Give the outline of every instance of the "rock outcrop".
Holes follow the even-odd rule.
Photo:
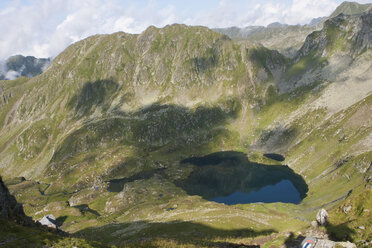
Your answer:
[[[356,248],[356,246],[354,243],[348,242],[335,242],[327,239],[323,239],[312,237],[306,237],[299,246],[299,247],[316,248],[333,248],[337,247],[350,248]]]
[[[352,56],[356,56],[372,47],[372,12],[359,15],[353,15],[353,16],[341,14],[326,21],[322,30],[313,32],[306,38],[305,42],[297,54],[296,59],[297,60],[301,59],[302,57],[310,55],[323,57],[328,56],[337,49],[344,51]]]
[[[15,221],[16,223],[28,226],[32,226],[34,223],[31,218],[26,215],[21,204],[17,203],[16,199],[9,192],[7,188],[3,182],[1,176],[0,179],[0,217],[7,220]]]
[[[320,226],[326,226],[328,223],[328,214],[326,210],[324,209],[322,209],[317,213],[316,218],[317,221]]]
[[[39,221],[42,225],[57,229],[58,228],[58,224],[57,224],[55,216],[52,214],[44,216],[40,221]]]

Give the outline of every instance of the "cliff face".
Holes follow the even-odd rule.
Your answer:
[[[307,37],[303,45],[297,55],[297,59],[310,54],[314,56],[320,56],[324,57],[329,56],[336,52],[341,53],[339,52],[347,53],[352,56],[356,56],[372,47],[372,13],[368,13],[359,15],[349,16],[342,14],[339,15],[326,21],[322,30],[314,32]]]
[[[0,217],[4,219],[14,221],[19,224],[25,225],[29,226],[34,224],[33,223],[32,219],[25,214],[23,208],[21,204],[17,203],[16,199],[10,194],[8,189],[3,182],[1,176],[0,179]]]

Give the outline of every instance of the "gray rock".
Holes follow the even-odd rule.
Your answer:
[[[316,218],[316,219],[320,226],[326,226],[328,223],[328,214],[326,210],[324,209],[322,209],[317,213]]]
[[[314,248],[334,248],[335,246],[335,242],[328,240],[322,239],[318,239],[316,244]]]
[[[349,205],[348,206],[344,206],[343,208],[343,212],[346,214],[350,211],[352,207]]]
[[[57,228],[58,226],[56,221],[56,217],[55,219],[54,215],[50,214],[51,215],[47,215],[42,218],[39,222],[43,225],[53,228]]]
[[[318,228],[318,222],[316,221],[312,221],[311,223],[312,227],[316,228],[317,226]]]
[[[348,242],[336,242],[326,239],[320,239],[313,237],[306,237],[302,242],[300,246],[299,247],[301,248],[307,246],[305,247],[312,248],[333,248],[337,246],[337,247],[352,248],[356,248],[356,246],[354,243]]]

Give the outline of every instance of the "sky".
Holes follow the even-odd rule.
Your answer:
[[[68,45],[94,34],[103,34],[121,31],[132,33],[140,33],[151,25],[162,27],[168,24],[179,23],[190,25],[203,25],[211,28],[235,26],[242,27],[252,25],[267,25],[273,22],[278,22],[290,24],[305,24],[310,22],[313,17],[328,16],[343,0],[270,0],[266,1],[252,0],[123,0],[0,0],[0,61],[16,54],[29,55],[37,57],[54,57],[64,50]],[[358,0],[359,3],[371,2],[371,0]]]

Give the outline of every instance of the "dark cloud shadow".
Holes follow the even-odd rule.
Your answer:
[[[162,150],[166,153],[182,150],[187,152],[187,149],[201,146],[217,140],[223,136],[229,135],[229,131],[224,127],[228,121],[237,117],[240,110],[240,105],[234,100],[229,100],[225,102],[226,109],[219,106],[201,106],[191,109],[183,106],[168,104],[154,104],[142,108],[133,112],[124,112],[114,108],[113,112],[107,113],[103,118],[93,121],[87,121],[83,126],[66,137],[56,150],[51,160],[52,166],[53,167],[63,164],[65,160],[87,152],[93,152],[101,148],[102,143],[110,147],[121,146],[130,146],[136,149],[138,154],[147,153],[158,150]],[[100,104],[106,101],[105,99],[111,97],[111,91],[106,90],[106,84],[110,85],[116,83],[99,81],[96,83],[89,83],[73,101],[77,113],[86,113],[93,109],[95,105]],[[103,96],[96,97],[95,92],[100,92],[100,88]],[[116,89],[115,85],[110,88]]]
[[[118,89],[118,84],[112,80],[99,80],[94,82],[86,82],[78,93],[71,98],[67,105],[70,109],[74,109],[77,113],[77,117],[81,117],[94,111],[94,107],[101,106],[105,111],[109,106],[109,101]]]

